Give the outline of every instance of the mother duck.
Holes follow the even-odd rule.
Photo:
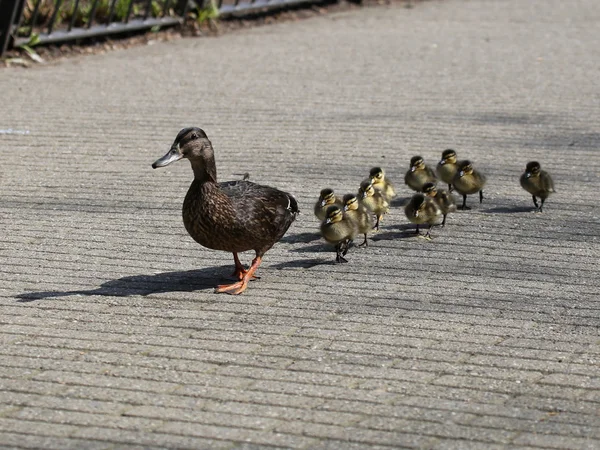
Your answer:
[[[239,281],[232,284],[216,286],[215,293],[240,294],[245,290],[250,279],[256,278],[254,274],[259,266],[263,256],[274,244],[282,238],[299,212],[297,202],[292,195],[274,188],[244,181],[217,182],[217,173],[213,147],[205,132],[201,128],[194,127],[181,129],[167,154],[153,163],[152,168],[163,167],[184,158],[190,161],[194,174],[194,179],[186,195],[182,209],[185,228],[193,239],[204,247],[233,253],[235,268],[233,274]],[[247,270],[238,259],[238,253],[254,249],[256,256]]]

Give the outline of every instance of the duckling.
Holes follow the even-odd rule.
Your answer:
[[[456,212],[456,205],[454,197],[447,191],[442,189],[438,190],[434,183],[426,183],[423,187],[423,193],[428,196],[435,200],[443,215],[443,220],[440,226],[444,227],[445,225],[447,215],[452,212]]]
[[[321,190],[319,200],[315,203],[314,208],[314,213],[317,218],[322,222],[326,217],[326,212],[329,206],[336,205],[343,209],[343,201],[333,193],[335,192],[331,189],[328,188]]]
[[[442,152],[442,157],[437,166],[436,169],[437,176],[443,181],[448,184],[448,191],[451,192],[453,191],[452,183],[460,165],[463,164],[463,161],[457,161],[457,157],[456,152],[452,149],[447,149]]]
[[[486,177],[481,173],[475,170],[474,169],[471,162],[465,159],[459,167],[456,175],[453,181],[453,184],[456,191],[463,196],[463,205],[457,208],[463,210],[471,209],[466,206],[466,201],[467,195],[470,195],[479,192],[480,204],[483,200],[483,188],[486,182]]]
[[[520,183],[523,188],[532,195],[533,202],[538,211],[542,213],[543,206],[546,199],[550,194],[555,192],[553,181],[551,177],[546,171],[542,170],[540,164],[536,161],[532,161],[527,163],[525,172],[520,176]],[[538,206],[536,197],[540,197],[542,205]]]
[[[349,244],[358,233],[358,227],[356,223],[347,218],[339,206],[335,205],[328,207],[325,220],[321,223],[321,233],[325,240],[330,243],[335,245],[336,253],[336,262],[341,263],[349,262],[344,257],[348,250]]]
[[[419,225],[427,223],[430,226],[424,238],[429,239],[432,226],[439,221],[439,217],[442,215],[442,211],[434,199],[428,196],[418,193],[413,196],[405,207],[405,215],[411,222],[416,224],[416,234],[419,234]]]
[[[364,234],[364,242],[358,246],[368,246],[367,235],[373,228],[373,222],[372,215],[368,212],[364,206],[360,204],[357,197],[353,194],[347,194],[343,197],[344,207],[344,214],[350,221],[355,223],[358,228],[359,233]]]
[[[389,204],[384,195],[380,192],[375,190],[371,182],[367,179],[361,183],[357,196],[362,205],[376,216],[376,222],[374,226],[375,230],[379,230],[379,224],[383,217],[389,210]]]
[[[373,167],[370,171],[369,179],[373,186],[373,188],[381,192],[385,197],[388,202],[392,200],[396,195],[396,193],[392,183],[385,177],[385,173],[382,168],[378,167]]]
[[[194,179],[185,197],[182,210],[184,225],[191,237],[201,245],[210,249],[227,251],[233,254],[235,268],[233,275],[240,281],[227,285],[220,285],[215,288],[216,293],[240,294],[246,290],[249,280],[253,279],[265,253],[278,241],[282,238],[299,213],[297,201],[290,194],[274,188],[242,180],[217,183],[217,172],[213,147],[205,132],[200,127],[183,128],[176,137],[170,149],[164,156],[153,163],[152,168],[163,167],[184,158],[190,161],[194,174]],[[238,257],[238,253],[253,249],[256,255],[248,269],[244,268]]]
[[[428,182],[433,182],[434,184],[437,180],[435,174],[432,169],[427,166],[421,156],[415,156],[411,158],[410,169],[406,172],[405,179],[405,184],[415,191],[421,192],[424,184]]]

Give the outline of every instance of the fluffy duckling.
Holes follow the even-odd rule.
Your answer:
[[[419,225],[428,223],[429,227],[425,237],[426,239],[430,239],[430,232],[434,224],[438,222],[442,212],[435,199],[420,193],[413,196],[405,207],[405,215],[411,222],[416,224],[416,233],[419,234]]]
[[[475,170],[471,162],[465,159],[459,167],[456,175],[453,181],[453,184],[456,191],[463,196],[463,203],[458,209],[466,210],[471,208],[466,206],[466,202],[467,196],[479,192],[480,204],[483,200],[483,188],[486,182],[486,177],[481,173]]]
[[[396,198],[396,193],[392,183],[385,177],[385,173],[381,167],[373,167],[370,172],[369,179],[372,184],[373,188],[381,192],[386,198],[390,202],[395,196]]]
[[[373,220],[371,215],[361,203],[360,205],[358,198],[353,194],[347,194],[343,197],[344,207],[344,214],[347,219],[355,223],[358,228],[358,232],[364,235],[364,242],[358,246],[368,246],[367,235],[373,228]]]
[[[437,166],[436,169],[437,176],[444,182],[448,184],[448,188],[449,192],[453,192],[453,188],[452,184],[458,170],[458,168],[464,161],[457,161],[457,157],[456,152],[452,149],[447,149],[442,152],[442,157]]]
[[[321,190],[320,195],[318,200],[314,206],[314,213],[317,218],[322,222],[326,217],[327,209],[331,206],[335,205],[341,208],[343,207],[343,201],[333,193],[335,192],[331,189],[328,188]]]
[[[186,195],[182,209],[184,225],[191,237],[202,246],[212,249],[226,251],[233,254],[235,265],[234,275],[239,281],[233,284],[216,286],[215,293],[241,294],[247,287],[249,280],[256,278],[254,274],[260,265],[263,256],[287,231],[299,212],[297,203],[293,196],[277,189],[242,180],[218,183],[214,151],[211,143],[202,129],[195,127],[181,129],[167,154],[152,164],[153,168],[163,167],[184,158],[190,161],[194,174],[194,179]],[[239,262],[238,253],[254,249],[256,255],[248,270]]]
[[[335,205],[328,207],[325,218],[320,227],[323,238],[329,243],[334,244],[336,251],[336,262],[341,263],[349,262],[344,257],[348,251],[349,243],[355,238],[358,233],[358,228],[356,224],[345,216],[341,208]]]
[[[424,184],[430,182],[435,183],[437,180],[435,174],[432,169],[427,166],[421,156],[414,156],[411,160],[409,169],[405,175],[405,184],[415,191],[421,192]]]
[[[361,183],[358,193],[359,202],[376,216],[376,222],[374,226],[375,230],[379,230],[379,224],[383,217],[389,210],[389,204],[386,198],[381,192],[374,189],[372,183],[367,179]]]
[[[542,213],[543,206],[546,199],[550,194],[555,192],[553,181],[551,177],[546,171],[542,170],[540,164],[536,161],[532,161],[527,163],[525,172],[520,176],[520,183],[523,188],[532,195],[533,202],[538,211]],[[536,197],[540,197],[541,201],[541,205],[538,206],[538,203]]]
[[[442,227],[445,227],[446,218],[449,213],[456,211],[456,205],[454,197],[447,191],[442,189],[438,190],[434,183],[426,183],[423,187],[423,193],[428,196],[435,200],[443,215]]]

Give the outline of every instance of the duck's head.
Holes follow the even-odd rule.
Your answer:
[[[532,161],[527,163],[526,167],[525,176],[528,178],[539,175],[541,168],[540,163],[536,161]]]
[[[328,188],[324,188],[326,189],[321,190],[319,199],[321,207],[323,207],[327,205],[331,205],[335,203],[335,195],[333,189]]]
[[[372,183],[378,182],[382,182],[384,179],[385,175],[383,169],[380,167],[374,167],[370,170],[370,174],[369,177]]]
[[[437,193],[437,188],[435,184],[430,182],[423,184],[422,190],[424,194],[431,197],[435,197]]]
[[[358,199],[354,194],[347,194],[343,196],[344,211],[353,210],[357,210],[359,206]]]
[[[449,164],[455,164],[457,160],[457,156],[455,151],[452,149],[447,149],[442,152],[442,157],[439,163],[440,165]]]
[[[333,205],[328,208],[326,212],[326,216],[325,223],[330,224],[336,223],[341,221],[343,218],[343,213],[342,209],[335,205]]]
[[[374,189],[371,182],[367,179],[361,183],[359,190],[359,197],[363,199],[374,195]]]
[[[425,196],[422,194],[415,194],[411,199],[408,205],[407,204],[407,209],[413,217],[418,217],[422,215],[426,206]]]
[[[459,170],[458,175],[460,177],[471,174],[473,171],[473,167],[471,162],[467,160],[465,161],[464,161]]]
[[[186,158],[192,161],[196,160],[203,161],[210,159],[214,159],[214,153],[211,144],[203,130],[197,127],[183,128],[177,136],[169,151],[164,156],[153,163],[151,167],[156,168],[163,167],[181,159]]]
[[[413,172],[424,167],[425,164],[423,158],[420,156],[415,156],[411,158],[410,165],[410,171]]]

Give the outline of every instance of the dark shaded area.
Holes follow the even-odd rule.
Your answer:
[[[30,302],[44,299],[74,295],[131,296],[137,295],[146,296],[152,294],[172,292],[189,292],[214,288],[218,283],[228,277],[233,269],[233,265],[227,265],[187,271],[166,272],[153,275],[143,275],[129,276],[106,282],[96,289],[63,291],[51,291],[29,292],[18,295],[18,302]]]
[[[491,208],[481,211],[484,213],[516,213],[531,212],[537,209],[533,206],[503,206]]]
[[[313,242],[320,239],[321,235],[316,232],[306,232],[304,233],[294,234],[290,234],[283,237],[279,242],[291,243],[295,244],[296,243],[308,243]]]

